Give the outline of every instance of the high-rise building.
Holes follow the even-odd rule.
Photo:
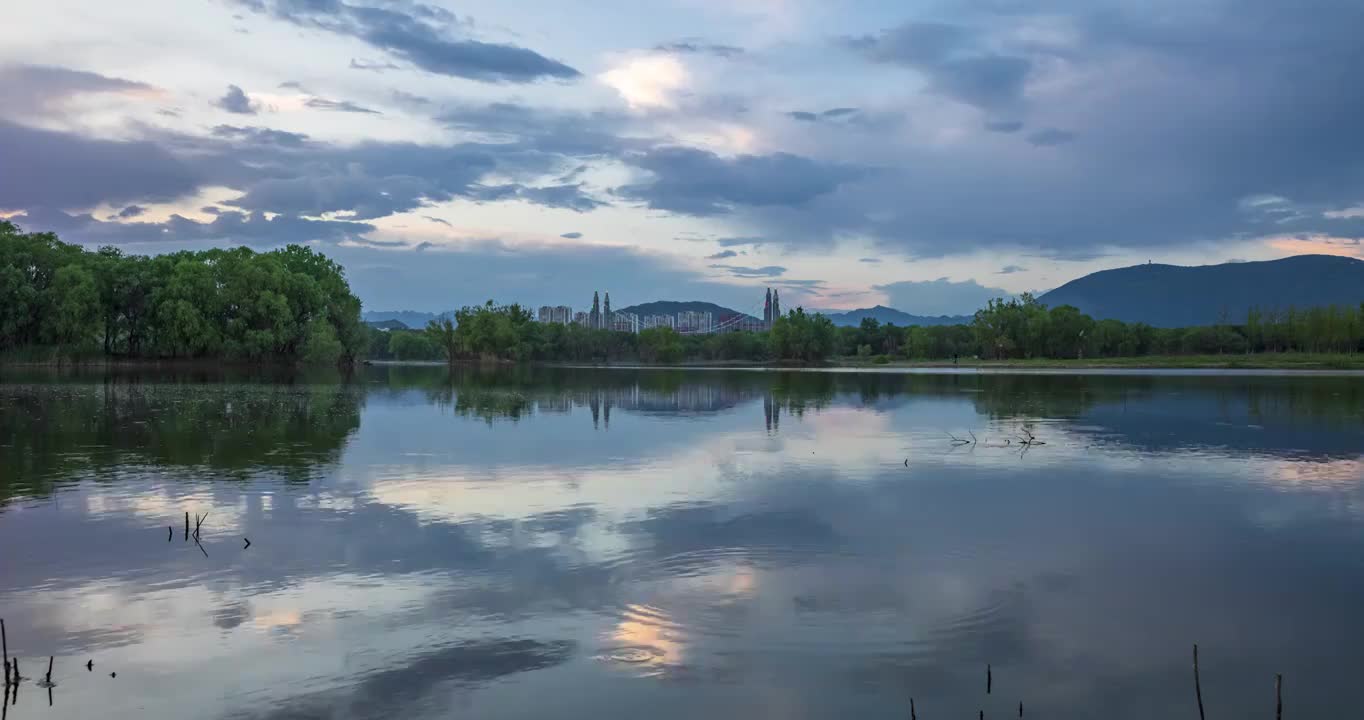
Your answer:
[[[582,311],[574,313],[573,321],[574,323],[582,326],[588,326],[590,319],[589,313]]]
[[[568,324],[572,322],[574,317],[571,307],[563,305],[557,306],[541,306],[538,311],[537,316],[537,320],[542,323],[559,324]]]
[[[773,319],[772,306],[772,288],[767,288],[764,306],[764,310],[763,323],[770,326]]]
[[[772,290],[771,311],[771,321],[773,322],[781,316],[779,296],[779,290]]]
[[[594,291],[593,300],[589,317],[589,327],[596,329],[600,328],[602,324],[601,319],[601,312],[599,295],[597,291]]]
[[[602,327],[606,329],[614,329],[609,295],[609,291],[605,295],[602,323]]]

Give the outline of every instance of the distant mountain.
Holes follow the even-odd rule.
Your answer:
[[[625,312],[640,315],[675,315],[680,312],[711,312],[716,323],[721,317],[745,314],[710,302],[698,301],[655,301],[616,309],[612,312]]]
[[[1277,260],[1190,267],[1158,264],[1140,265],[1094,273],[1069,282],[1039,297],[1047,306],[1072,305],[1097,319],[1111,318],[1130,322],[1142,322],[1159,327],[1172,327],[1216,324],[1224,318],[1230,323],[1244,322],[1249,308],[1258,307],[1265,310],[1364,303],[1364,261],[1327,255],[1303,255]]]
[[[396,320],[408,328],[424,328],[429,321],[441,316],[447,316],[453,319],[455,313],[451,311],[438,315],[433,313],[405,310],[399,311],[363,311],[361,321],[372,324],[380,323],[391,320]]]
[[[391,331],[394,330],[405,330],[412,329],[407,324],[395,319],[372,322],[366,322],[367,325],[376,329]]]
[[[947,325],[971,323],[972,316],[915,316],[890,307],[878,305],[871,308],[858,309],[844,312],[828,311],[818,311],[826,316],[837,326],[858,326],[864,318],[872,318],[883,324],[893,323],[898,327]]]

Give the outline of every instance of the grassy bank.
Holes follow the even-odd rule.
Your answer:
[[[1141,369],[1271,369],[1364,370],[1364,354],[1290,353],[1257,353],[1252,354],[1176,355],[1081,359],[1052,359],[1046,358],[999,360],[962,359],[956,365],[950,360],[892,360],[881,362],[863,358],[839,358],[834,364],[847,367],[938,367],[1063,369],[1067,368],[1084,369],[1122,368]]]

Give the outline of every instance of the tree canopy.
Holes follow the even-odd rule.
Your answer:
[[[94,251],[60,241],[51,233],[22,233],[15,224],[0,220],[0,351],[47,349],[63,355],[139,358],[221,358],[238,360],[328,363],[353,361],[365,349],[366,331],[360,320],[360,301],[352,294],[341,266],[318,252],[294,245],[261,254],[244,247],[175,252],[153,256],[130,255],[110,246]]]

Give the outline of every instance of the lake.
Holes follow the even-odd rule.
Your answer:
[[[1364,378],[1238,374],[913,374],[534,368],[484,370],[380,365],[344,377],[193,370],[66,372],[0,370],[0,616],[24,677],[7,718],[764,718],[908,718],[911,696],[920,718],[1012,717],[1022,701],[1030,718],[1197,718],[1190,648],[1199,643],[1202,696],[1210,717],[1272,717],[1275,675],[1282,672],[1288,717],[1362,717],[1364,696],[1357,691],[1364,650]],[[197,541],[185,538],[185,514],[204,517]],[[40,688],[52,655],[54,689]]]

